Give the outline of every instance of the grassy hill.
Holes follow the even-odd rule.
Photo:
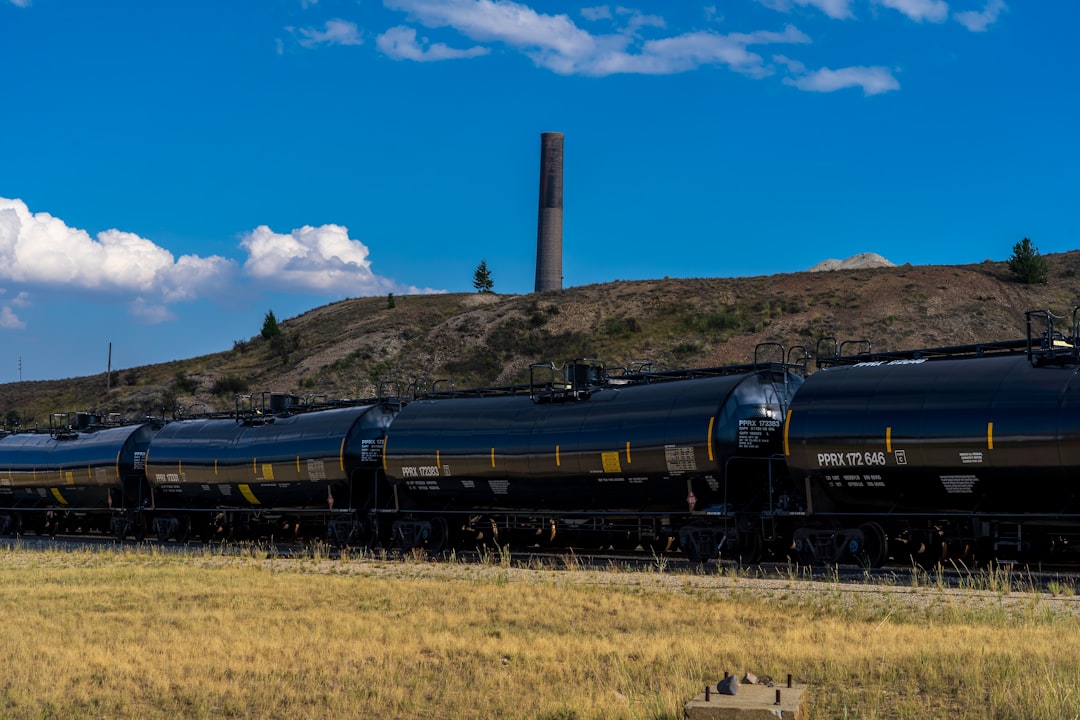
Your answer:
[[[766,341],[811,348],[822,336],[870,341],[876,351],[1011,339],[1024,335],[1024,311],[1038,308],[1066,315],[1080,300],[1080,251],[1045,256],[1051,268],[1047,286],[1016,283],[1003,261],[957,266],[910,266],[738,278],[669,279],[588,285],[551,293],[522,295],[460,294],[395,297],[361,298],[332,303],[279,323],[283,334],[268,341],[258,336],[219,353],[115,371],[109,384],[105,373],[62,380],[0,384],[0,418],[16,413],[24,424],[47,424],[49,413],[89,410],[129,415],[168,414],[178,404],[190,412],[232,408],[236,392],[285,392],[330,398],[359,397],[453,383],[459,388],[527,381],[530,363],[576,357],[601,358],[613,366],[649,360],[657,369],[727,364],[752,361],[756,344]]]

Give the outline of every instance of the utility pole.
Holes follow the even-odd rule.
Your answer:
[[[111,340],[108,345],[107,377],[107,393],[111,388],[111,363],[112,345]]]

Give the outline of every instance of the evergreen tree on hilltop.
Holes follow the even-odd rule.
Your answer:
[[[282,333],[277,320],[272,310],[269,310],[265,316],[261,331],[261,336],[266,339],[271,339],[281,335]]]
[[[473,286],[480,293],[493,293],[493,282],[490,271],[487,266],[486,259],[480,262],[474,273]]]
[[[1024,238],[1021,242],[1016,243],[1013,249],[1013,253],[1008,262],[1009,270],[1016,275],[1019,281],[1025,284],[1047,284],[1049,271],[1047,260],[1039,254],[1038,250],[1028,238]]]

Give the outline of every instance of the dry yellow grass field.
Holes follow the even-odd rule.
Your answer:
[[[0,718],[582,718],[681,719],[683,704],[725,671],[796,678],[810,686],[811,718],[1015,718],[1055,720],[1080,717],[1080,602],[1071,586],[1057,595],[1016,589],[1011,581],[955,591],[930,583],[855,586],[785,577],[755,580],[712,568],[696,574],[674,574],[659,564],[650,572],[569,568],[515,568],[506,563],[402,562],[375,557],[270,559],[261,550],[176,554],[146,549],[79,551],[28,549],[17,544],[0,550]]]

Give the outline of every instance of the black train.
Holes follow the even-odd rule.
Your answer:
[[[55,414],[48,431],[12,433],[0,437],[0,534],[18,534],[25,531],[54,534],[79,530],[111,531],[111,524],[124,522],[124,508],[139,507],[149,495],[144,470],[146,453],[151,439],[160,425],[152,422],[120,425],[91,413]]]
[[[762,543],[761,514],[780,510],[788,498],[781,453],[782,417],[803,378],[781,362],[678,373],[635,373],[608,379],[601,364],[570,363],[559,382],[537,382],[496,397],[477,395],[412,401],[398,413],[388,433],[383,465],[402,509],[416,517],[395,522],[394,535],[405,545],[419,537],[436,546],[464,531],[471,540],[496,537],[498,541],[562,545],[666,548],[676,543],[692,558],[711,558],[723,544],[739,555],[757,558]]]
[[[121,538],[154,533],[160,537],[315,534],[342,542],[386,543],[437,550],[449,543],[488,541],[551,546],[681,548],[691,559],[789,557],[808,562],[928,562],[957,558],[1067,559],[1080,544],[1080,388],[1076,314],[1068,336],[1056,333],[1049,313],[1029,313],[1028,338],[1022,341],[899,353],[819,357],[819,370],[804,379],[805,362],[791,365],[777,345],[778,361],[697,371],[606,374],[601,363],[570,363],[561,377],[548,365],[526,386],[324,406],[295,403],[286,396],[232,416],[107,427],[86,420],[56,425],[51,433],[15,433],[0,438],[0,532],[102,530]]]
[[[145,470],[153,494],[152,528],[160,539],[188,537],[194,529],[201,537],[245,537],[264,535],[287,538],[302,534],[327,533],[342,541],[362,535],[360,510],[368,510],[377,500],[378,470],[385,433],[396,407],[375,401],[340,404],[305,404],[294,396],[274,394],[251,409],[228,418],[205,418],[175,421],[164,426],[152,439]]]
[[[843,558],[849,549],[875,565],[891,557],[932,563],[949,559],[1065,559],[1080,547],[1080,358],[1071,340],[1055,332],[1050,314],[1032,311],[1026,341],[832,359],[804,383],[788,410],[785,431],[786,464],[796,485],[803,486],[811,521],[794,532],[796,554],[806,560]],[[1071,337],[1077,335],[1075,313]]]
[[[149,533],[161,539],[236,537],[294,537],[302,532],[349,541],[368,533],[367,513],[378,500],[376,493],[383,439],[396,407],[380,402],[306,404],[291,396],[276,394],[263,397],[228,416],[107,426],[91,415],[81,413],[75,422],[57,422],[44,431],[14,433],[0,438],[0,531],[46,533],[92,531],[139,539]]]

